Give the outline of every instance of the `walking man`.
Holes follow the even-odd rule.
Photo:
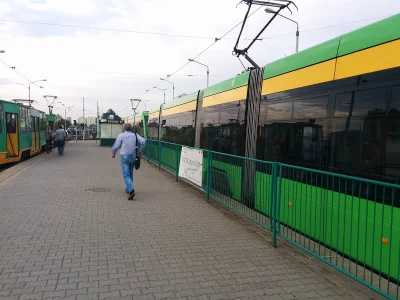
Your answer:
[[[47,154],[51,153],[52,151],[52,144],[53,132],[50,126],[47,127],[49,128],[45,131],[46,143],[46,148]]]
[[[66,135],[64,130],[62,126],[63,125],[60,125],[58,130],[56,130],[55,135],[55,140],[57,144],[58,148],[59,156],[62,156],[64,151],[65,142],[66,138]]]
[[[124,133],[119,134],[112,148],[112,156],[114,159],[116,153],[120,148],[120,158],[122,173],[125,183],[126,188],[125,191],[129,193],[128,200],[133,200],[135,195],[135,191],[133,185],[133,170],[135,165],[136,159],[136,149],[138,149],[138,156],[140,156],[145,147],[146,140],[138,134],[131,132],[132,126],[128,123],[124,123]]]

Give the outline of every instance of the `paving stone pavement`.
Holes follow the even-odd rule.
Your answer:
[[[81,300],[88,299],[266,299],[274,300],[297,299],[382,299],[381,297],[334,270],[299,251],[280,243],[277,249],[272,248],[268,234],[254,225],[215,203],[208,203],[203,195],[182,183],[176,183],[173,177],[144,161],[140,170],[134,173],[137,194],[134,201],[128,201],[125,193],[118,157],[112,160],[109,148],[101,148],[92,141],[67,143],[64,157],[43,154],[16,167],[17,173],[0,183],[0,300],[57,299]]]

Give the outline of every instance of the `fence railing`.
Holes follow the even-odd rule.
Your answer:
[[[202,185],[197,185],[179,176],[179,169],[182,145],[148,139],[144,156],[151,163],[175,176],[176,180],[182,180],[205,193],[207,200],[211,197],[268,230],[272,232],[272,244],[276,247],[277,237],[286,240],[389,299],[400,299],[400,185],[392,184],[273,162],[263,161],[205,150],[203,150]]]

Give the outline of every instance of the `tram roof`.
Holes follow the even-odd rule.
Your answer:
[[[315,46],[276,61],[270,63],[265,66],[264,73],[264,79],[266,79],[284,74],[296,70],[322,62],[372,47],[381,44],[395,40],[400,38],[400,31],[397,29],[400,28],[400,14],[398,14],[374,23],[330,40]]]

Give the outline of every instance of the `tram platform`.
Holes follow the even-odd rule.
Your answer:
[[[207,202],[204,196],[194,189],[180,182],[175,182],[175,178],[144,161],[140,169],[134,173],[135,201],[128,201],[120,171],[119,158],[111,159],[110,148],[99,147],[94,141],[67,142],[64,156],[60,157],[53,151],[52,155],[43,154],[21,163],[0,173],[0,300],[51,299],[67,299],[72,300],[95,299],[317,299],[382,299],[384,298],[312,257],[279,240],[278,249],[271,246],[269,233],[213,201]]]

